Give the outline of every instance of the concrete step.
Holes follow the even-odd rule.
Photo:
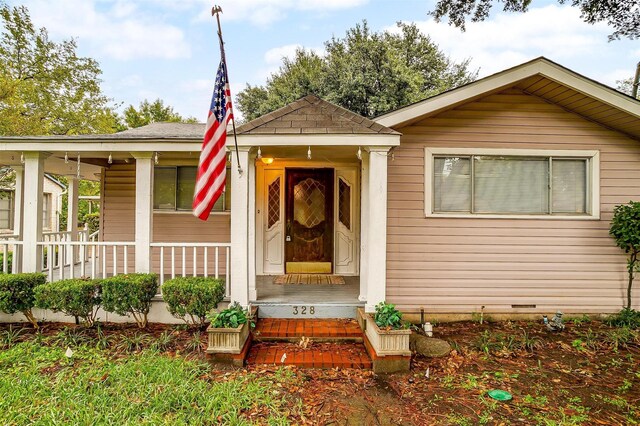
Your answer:
[[[362,305],[352,304],[341,304],[337,303],[325,304],[280,303],[262,302],[253,302],[252,305],[259,307],[258,316],[261,318],[278,318],[301,319],[356,318],[356,310]]]
[[[255,341],[266,341],[301,342],[303,337],[314,342],[363,342],[363,334],[361,329],[356,320],[350,319],[302,319],[262,318],[257,321],[253,334]]]

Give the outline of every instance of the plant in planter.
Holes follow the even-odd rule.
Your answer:
[[[52,283],[48,283],[37,286],[34,291],[35,295],[35,306],[44,309],[48,309],[54,312],[62,312],[67,315],[80,319],[84,324],[90,327],[95,324],[97,311],[101,301],[100,288],[99,281],[86,279],[68,279]]]
[[[626,311],[631,311],[632,295],[631,296],[633,282],[635,274],[640,268],[640,202],[635,202],[631,201],[623,205],[619,205],[614,208],[614,214],[611,222],[609,234],[615,239],[617,245],[628,254],[627,266],[628,274],[627,296]]]
[[[136,322],[139,328],[145,328],[148,323],[147,317],[150,309],[153,297],[157,294],[158,288],[158,280],[156,274],[150,274],[137,273],[133,274],[126,274],[114,276],[101,281],[102,293],[102,305],[105,311],[115,313],[119,315],[132,316]]]
[[[239,354],[242,350],[249,335],[249,328],[254,325],[251,320],[249,312],[241,307],[237,302],[225,309],[217,313],[208,314],[208,319],[212,322],[207,330],[208,336],[208,353],[224,353]]]
[[[178,277],[165,282],[162,287],[163,298],[167,305],[169,312],[177,318],[182,319],[188,323],[202,325],[206,323],[208,313],[215,309],[224,297],[225,291],[225,285],[224,280],[202,277]]]
[[[393,329],[395,330],[408,328],[408,324],[402,320],[402,313],[396,309],[395,305],[384,302],[380,302],[375,308],[375,312],[374,319],[377,326],[382,329]]]
[[[46,283],[46,276],[41,273],[23,273],[19,274],[0,274],[0,311],[9,314],[13,314],[20,311],[34,327],[38,329],[38,323],[32,312],[35,302],[34,289],[38,286]]]

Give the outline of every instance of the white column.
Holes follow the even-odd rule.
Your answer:
[[[250,177],[249,166],[249,147],[241,147],[237,157],[235,150],[232,151],[231,172],[231,249],[230,272],[230,298],[232,303],[237,302],[243,306],[247,306],[249,302],[249,264],[248,260],[249,254],[249,240],[248,236],[249,220],[249,181]],[[238,173],[237,160],[238,158],[242,169],[242,173]]]
[[[22,272],[38,272],[41,268],[41,259],[42,249],[36,245],[42,240],[43,216],[43,203],[44,155],[39,152],[24,152],[24,194],[22,228],[22,239],[24,243],[22,257],[23,263]]]
[[[248,186],[249,190],[248,195],[248,277],[249,299],[251,301],[257,300],[256,277],[256,191],[256,164],[255,166],[256,157],[256,153],[250,153],[248,163]]]
[[[16,240],[21,240],[23,232],[22,221],[23,216],[24,168],[21,164],[20,166],[11,166],[15,173],[15,187],[13,203],[14,203],[13,230],[13,234],[16,235]],[[12,272],[17,273],[20,271],[20,267],[22,248],[21,246],[14,246],[13,251]]]
[[[68,183],[67,194],[68,199],[67,222],[67,228],[66,230],[70,232],[69,241],[77,241],[78,233],[78,199],[79,195],[78,190],[78,182],[79,180],[76,175],[71,176],[67,176]],[[67,246],[67,260],[71,264],[75,263],[76,258],[75,253],[79,251],[73,246]]]
[[[132,155],[136,160],[136,184],[135,188],[136,192],[135,233],[135,272],[140,273],[147,273],[151,272],[151,249],[150,244],[152,240],[153,232],[153,187],[154,165],[152,152],[133,152]]]
[[[387,219],[387,158],[388,148],[371,148],[369,150],[368,185],[367,196],[368,200],[367,253],[367,297],[365,309],[368,312],[373,312],[376,304],[386,299],[386,251]]]
[[[361,163],[361,194],[360,215],[361,213],[360,226],[361,231],[360,240],[360,287],[359,300],[366,303],[367,297],[368,269],[368,243],[369,221],[369,199],[368,195],[369,187],[369,152],[363,152]]]

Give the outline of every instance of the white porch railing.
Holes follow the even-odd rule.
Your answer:
[[[156,265],[160,283],[164,283],[166,276],[173,278],[177,276],[199,276],[219,278],[224,275],[226,287],[226,296],[230,296],[230,243],[151,243],[152,251],[152,264]]]
[[[70,231],[46,232],[42,232],[42,242],[47,243],[54,243],[71,242],[75,240],[77,242],[84,242],[89,241],[89,232],[87,224],[85,224],[84,228],[77,231],[76,239],[72,238],[74,232]],[[63,265],[71,265],[71,263],[76,263],[80,261],[80,259],[88,260],[87,253],[80,257],[79,250],[72,245],[69,245],[67,249],[70,253],[65,253]],[[55,252],[51,259],[53,262],[53,267],[60,267],[60,252]],[[48,270],[49,268],[50,260],[43,255],[42,258],[42,270]],[[73,262],[71,262],[71,249],[73,246]]]
[[[12,234],[6,234],[4,235],[0,235],[0,252],[2,255],[2,261],[0,267],[1,273],[19,273],[21,270],[21,259],[20,255],[23,242],[18,240],[19,236]],[[12,257],[11,268],[9,268],[8,259],[10,252]]]

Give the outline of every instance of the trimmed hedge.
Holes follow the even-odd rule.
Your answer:
[[[157,294],[158,288],[158,280],[156,274],[149,274],[136,273],[132,274],[120,275],[107,278],[101,281],[102,293],[102,305],[105,311],[118,314],[119,315],[132,316],[140,328],[145,328],[148,323],[148,315],[153,297]]]
[[[62,312],[67,315],[81,319],[86,325],[91,326],[95,323],[97,311],[101,301],[99,281],[86,279],[69,279],[41,285],[35,288],[35,306],[44,309],[48,309],[54,312]]]
[[[162,292],[164,300],[170,313],[177,318],[182,319],[188,323],[204,325],[206,321],[207,314],[217,307],[224,297],[225,291],[225,284],[224,280],[206,277],[178,277],[165,282],[162,287]]]
[[[13,314],[20,311],[34,327],[38,328],[37,321],[32,312],[35,303],[34,288],[47,282],[45,274],[39,273],[22,273],[20,274],[0,274],[0,311],[9,314]]]

